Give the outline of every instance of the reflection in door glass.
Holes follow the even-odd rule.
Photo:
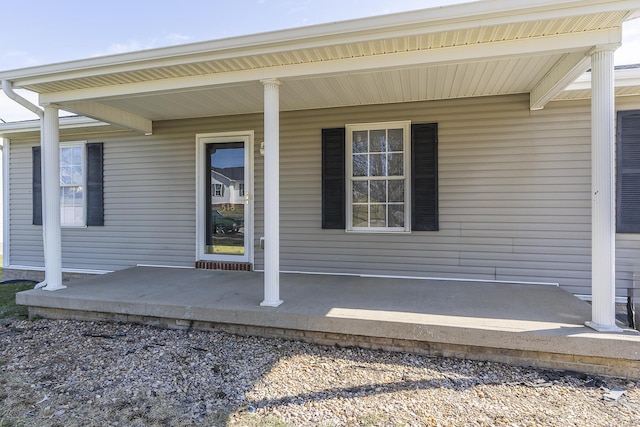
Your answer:
[[[213,143],[207,144],[206,167],[208,177],[205,196],[207,213],[206,228],[206,240],[205,253],[220,255],[245,255],[245,231],[244,224],[245,218],[244,145],[241,141],[231,143]]]

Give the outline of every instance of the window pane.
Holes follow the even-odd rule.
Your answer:
[[[72,183],[72,174],[73,176],[72,168],[69,166],[62,166],[61,164],[60,173],[60,185],[71,185]]]
[[[386,130],[372,130],[370,133],[371,140],[370,141],[370,152],[386,152]]]
[[[365,153],[364,155],[360,154],[353,154],[353,176],[367,176],[368,166],[368,157]]]
[[[354,181],[353,184],[353,203],[368,203],[368,181]]]
[[[368,205],[353,205],[353,218],[352,223],[353,227],[368,227]]]
[[[72,165],[73,163],[72,149],[71,148],[63,147],[65,148],[60,148],[60,162],[61,166],[65,166]]]
[[[84,184],[83,179],[83,169],[81,165],[76,164],[72,167],[72,171],[71,184],[74,185],[79,186]]]
[[[61,204],[60,208],[61,210],[61,225],[72,226],[77,226],[84,225],[83,220],[84,194],[82,187],[61,187]]]
[[[353,153],[367,153],[368,149],[368,139],[367,137],[368,131],[353,131]]]
[[[403,151],[403,129],[389,129],[388,134],[388,151]]]
[[[386,176],[386,156],[382,154],[371,154],[370,157],[370,161],[369,176]]]
[[[389,212],[389,222],[388,227],[404,227],[404,205],[400,204],[391,204],[388,206]]]
[[[84,184],[83,167],[83,147],[62,147],[60,150],[60,181],[61,185],[74,185],[78,186]]]
[[[386,227],[386,204],[378,204],[376,205],[371,205],[371,210],[370,227]]]
[[[386,187],[387,183],[386,179],[381,181],[371,181],[370,186],[371,184],[371,203],[385,203],[387,200]]]
[[[78,165],[82,164],[82,159],[83,147],[73,147],[71,148],[72,154],[72,161],[74,165]]]
[[[404,174],[403,167],[403,153],[390,153],[387,155],[388,163],[388,176],[401,176]]]
[[[404,202],[404,180],[391,180],[388,185],[388,189],[389,197],[388,202]]]

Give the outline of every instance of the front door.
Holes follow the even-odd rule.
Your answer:
[[[199,208],[200,212],[198,221],[199,225],[198,253],[200,260],[210,260],[251,262],[251,238],[252,232],[250,196],[251,184],[251,134],[214,134],[198,136],[200,172],[199,197],[201,201]]]

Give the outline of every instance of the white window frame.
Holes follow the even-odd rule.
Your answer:
[[[214,183],[214,192],[213,196],[216,197],[223,197],[223,185],[220,183]]]
[[[87,162],[86,158],[87,154],[86,149],[86,141],[75,141],[71,142],[61,142],[59,146],[60,152],[60,173],[62,173],[62,150],[66,148],[82,148],[82,183],[81,187],[83,192],[82,217],[80,223],[64,223],[64,216],[62,213],[64,206],[62,199],[63,188],[68,187],[77,187],[77,185],[64,185],[60,181],[60,192],[61,196],[60,205],[61,214],[60,219],[61,223],[61,227],[70,228],[86,228],[87,204]]]
[[[411,229],[411,154],[411,121],[391,121],[389,122],[383,122],[352,124],[346,124],[346,197],[347,201],[346,206],[346,232],[373,233],[410,233]],[[371,180],[370,176],[358,178],[353,176],[353,133],[357,131],[367,131],[378,130],[399,129],[403,129],[403,169],[404,173],[402,176],[404,180],[404,227],[353,227],[353,182],[361,180]],[[387,177],[379,177],[380,181]]]

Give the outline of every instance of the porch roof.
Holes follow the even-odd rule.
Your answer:
[[[520,93],[530,93],[532,109],[541,108],[590,67],[589,55],[596,47],[620,44],[622,22],[638,16],[640,8],[639,0],[540,0],[523,3],[504,0],[490,0],[232,38],[0,72],[0,79],[10,81],[14,88],[25,88],[39,93],[41,104],[57,104],[61,109],[139,130],[147,129],[153,121],[172,119],[262,112],[263,108],[263,79],[276,78],[281,81],[280,106],[281,111]]]

